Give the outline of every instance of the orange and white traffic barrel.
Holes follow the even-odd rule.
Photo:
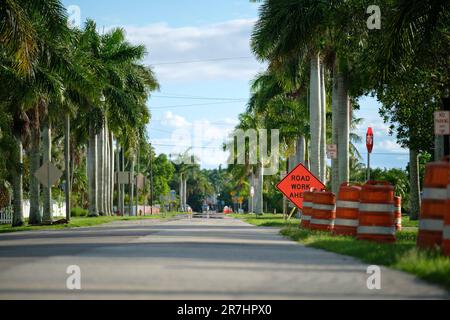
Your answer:
[[[401,231],[402,229],[402,201],[401,197],[395,196],[394,199],[394,208],[395,226],[397,231]]]
[[[440,161],[430,163],[426,166],[422,199],[422,203],[419,224],[419,231],[418,235],[417,246],[421,248],[433,248],[440,247],[442,244],[444,221],[444,217],[447,207],[448,196],[447,195],[448,177],[450,165],[447,161]]]
[[[310,230],[332,231],[334,227],[334,220],[336,216],[336,197],[334,193],[325,191],[316,191],[314,193],[312,215],[310,225]]]
[[[442,248],[444,255],[449,256],[450,256],[450,171],[449,173],[447,191],[447,203],[444,217],[443,238],[442,244]]]
[[[366,240],[378,242],[396,242],[396,232],[394,220],[394,187],[387,182],[373,181],[369,181],[362,187],[360,200],[359,213],[359,225],[357,231],[357,239],[362,240]]]
[[[361,186],[357,184],[343,183],[340,187],[339,191],[338,198],[336,205],[336,216],[333,233],[335,235],[339,235],[356,236],[359,223],[359,208],[360,200]]]
[[[301,218],[301,223],[300,225],[302,228],[309,229],[311,217],[312,216],[313,200],[314,195],[313,197],[314,192],[312,191],[307,191],[303,193],[304,198],[303,203],[303,208]]]

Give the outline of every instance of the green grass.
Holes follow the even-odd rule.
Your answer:
[[[239,219],[251,224],[258,226],[265,227],[279,227],[281,228],[290,225],[299,225],[300,221],[299,219],[293,218],[289,220],[285,220],[282,214],[266,214],[262,215],[248,214],[232,214],[231,217]]]
[[[179,213],[172,212],[163,214],[165,213],[159,215],[132,217],[125,216],[125,217],[110,216],[106,217],[95,217],[91,218],[87,217],[76,217],[72,218],[69,224],[58,225],[44,226],[31,226],[27,225],[19,227],[12,227],[9,225],[0,225],[0,233],[7,233],[23,231],[42,230],[55,230],[69,228],[90,227],[113,222],[118,221],[131,221],[135,220],[156,219],[169,219],[177,215]]]
[[[402,227],[414,227],[418,228],[419,222],[418,220],[417,220],[414,221],[410,220],[409,216],[403,216],[402,219]]]
[[[426,250],[418,250],[416,247],[417,231],[403,231],[398,233],[397,242],[392,244],[384,244],[365,241],[359,241],[351,237],[346,237],[342,236],[334,237],[327,233],[300,229],[297,227],[289,226],[281,229],[281,234],[301,243],[307,246],[354,257],[366,263],[385,266],[413,274],[422,279],[441,285],[450,291],[450,258],[442,256],[438,251]]]

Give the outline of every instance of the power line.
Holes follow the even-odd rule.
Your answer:
[[[179,61],[163,62],[152,64],[152,66],[169,65],[184,64],[197,63],[206,62],[225,61],[239,60],[250,59],[254,59],[254,57],[252,56],[247,56],[243,57],[239,57],[219,58],[204,59],[196,60],[189,60]]]
[[[155,96],[155,95],[151,97],[154,98],[158,98],[177,99],[198,100],[216,100],[233,101],[237,101],[248,100],[245,98],[233,98],[205,97],[185,96],[173,96],[165,95]]]
[[[237,101],[239,100],[233,101],[228,101],[218,102],[206,103],[196,104],[178,105],[166,106],[156,107],[150,107],[150,110],[159,110],[164,109],[181,108],[191,107],[206,106],[215,105],[226,104],[230,104],[238,102],[246,101],[246,98],[244,101],[244,99],[241,101]]]

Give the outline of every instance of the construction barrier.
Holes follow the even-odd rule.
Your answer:
[[[313,204],[314,192],[312,191],[305,191],[304,194],[303,207],[301,219],[301,223],[300,225],[302,228],[309,229],[311,217],[312,215]]]
[[[396,242],[396,233],[394,219],[394,187],[387,182],[369,181],[362,187],[360,200],[359,215],[359,225],[357,231],[357,240],[366,240],[380,242]]]
[[[450,256],[450,171],[448,176],[447,195],[447,206],[444,217],[443,238],[442,247],[444,255],[449,256]]]
[[[310,230],[332,231],[334,227],[334,220],[336,216],[336,196],[332,192],[322,191],[316,191],[313,195],[313,204],[312,215],[310,225]]]
[[[333,234],[337,235],[356,236],[359,223],[359,208],[360,200],[361,186],[357,184],[343,183],[340,187],[339,191],[338,198],[336,205],[336,218],[335,220]]]
[[[448,183],[448,179],[450,164],[446,161],[435,162],[430,163],[426,166],[421,210],[420,214],[419,229],[417,244],[418,247],[423,248],[436,248],[442,246],[442,241],[444,222],[444,216],[447,211],[447,207],[448,197],[447,193]]]
[[[394,199],[394,211],[395,223],[395,227],[397,231],[401,231],[402,229],[402,201],[401,197],[395,196]]]

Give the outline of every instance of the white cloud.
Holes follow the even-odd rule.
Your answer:
[[[146,45],[149,52],[146,63],[153,66],[161,83],[168,80],[185,81],[192,81],[198,79],[208,80],[215,79],[249,79],[263,69],[262,65],[252,56],[249,42],[255,19],[238,19],[197,27],[182,27],[174,28],[165,23],[152,24],[144,27],[131,26],[125,27],[128,39],[132,42]],[[251,57],[247,59],[216,61],[208,61],[178,64],[163,64],[167,62],[194,61],[221,58],[235,58],[238,57]]]
[[[167,112],[166,111],[161,121],[161,124],[169,127],[176,128],[181,128],[186,127],[191,125],[184,117],[177,115],[170,111]]]
[[[183,117],[172,112],[166,112],[161,122],[167,132],[168,138],[153,138],[152,142],[157,149],[157,152],[175,155],[183,153],[188,149],[192,147],[191,151],[200,159],[202,167],[218,167],[220,164],[225,165],[228,158],[228,152],[224,152],[222,147],[228,136],[232,131],[235,125],[236,121],[232,119],[226,119],[221,122],[212,122],[206,119],[200,119],[191,123]]]

